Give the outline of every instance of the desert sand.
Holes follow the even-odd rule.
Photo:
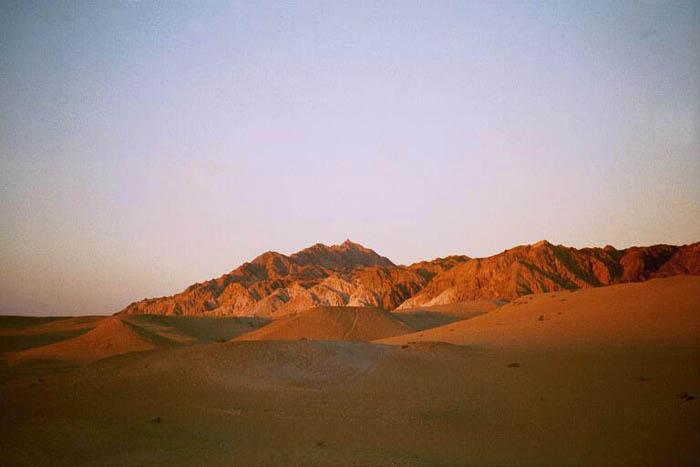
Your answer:
[[[339,341],[346,340],[367,341],[409,333],[415,329],[407,325],[391,313],[377,308],[363,307],[318,307],[303,311],[293,315],[284,316],[263,327],[256,331],[244,334],[236,338],[236,340],[333,340]]]
[[[1,456],[3,465],[298,465],[337,466],[392,465],[415,466],[452,465],[693,465],[700,462],[700,389],[700,276],[679,276],[638,283],[524,296],[504,305],[475,310],[463,320],[453,316],[428,330],[400,318],[415,312],[426,325],[425,310],[392,313],[369,308],[363,310],[324,308],[267,322],[250,319],[123,315],[103,318],[21,321],[0,317],[3,351],[0,369]]]
[[[415,334],[408,334],[378,341],[382,343],[403,344],[413,341],[438,341],[459,344],[480,344],[503,347],[508,346],[589,347],[601,345],[610,346],[648,345],[693,347],[700,345],[700,276],[676,276],[646,282],[585,289],[572,292],[545,293],[523,296],[492,312],[446,326],[438,327]]]

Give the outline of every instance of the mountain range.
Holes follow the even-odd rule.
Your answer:
[[[190,286],[182,292],[172,296],[146,299],[130,304],[120,314],[139,314],[278,317],[319,306],[375,307],[391,311],[397,311],[487,299],[513,300],[528,294],[604,286],[683,274],[700,275],[700,242],[682,246],[662,245],[635,247],[619,250],[611,246],[579,249],[553,244],[545,240],[531,245],[521,245],[486,258],[470,258],[466,256],[453,256],[415,263],[408,266],[399,265],[369,249],[348,240],[341,244],[330,246],[317,244],[289,256],[271,250],[220,277]]]

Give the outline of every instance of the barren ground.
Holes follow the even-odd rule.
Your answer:
[[[55,320],[0,318],[1,363],[0,372],[0,456],[2,465],[428,465],[693,465],[700,462],[700,399],[700,361],[700,277],[677,277],[575,292],[529,296],[469,319],[376,342],[292,340],[284,341],[229,341],[266,323],[241,319],[154,317],[78,318]],[[113,342],[109,346],[95,344],[102,338]],[[83,343],[86,352],[75,351]]]

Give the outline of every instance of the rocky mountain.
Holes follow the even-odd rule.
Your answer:
[[[168,297],[146,299],[130,304],[122,313],[137,314],[248,316],[277,317],[319,306],[369,306],[389,310],[441,305],[481,299],[513,299],[526,294],[601,286],[680,274],[700,274],[700,243],[683,246],[659,245],[618,250],[613,247],[577,249],[542,241],[535,244],[516,247],[490,257],[474,259],[464,256],[454,256],[416,263],[409,266],[398,266],[371,250],[348,240],[340,245],[329,246],[318,244],[289,256],[274,252],[267,252],[216,279],[192,285],[181,293]]]
[[[401,304],[400,309],[446,304],[488,298],[514,299],[520,296],[535,293],[603,286],[620,283],[644,281],[652,278],[683,274],[700,275],[700,243],[683,246],[658,245],[647,247],[633,247],[620,251],[613,247],[577,249],[560,245],[554,245],[546,241],[541,241],[535,244],[519,246],[490,257],[466,261],[437,276],[417,294]]]
[[[318,244],[289,256],[274,252],[267,252],[216,279],[192,285],[182,292],[173,296],[147,299],[130,304],[123,312],[129,314],[248,316],[278,316],[318,306],[371,306],[392,310],[422,289],[434,276],[467,259],[461,255],[419,263],[408,267],[395,265],[388,259],[371,250],[349,240],[340,245],[329,246]]]

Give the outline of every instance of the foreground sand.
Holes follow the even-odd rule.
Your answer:
[[[25,360],[3,362],[0,390],[0,419],[2,463],[6,465],[568,465],[694,465],[700,461],[700,401],[690,399],[700,394],[700,350],[697,331],[700,318],[700,277],[681,277],[600,289],[609,296],[586,295],[594,290],[562,294],[566,302],[550,295],[519,299],[524,305],[513,304],[465,321],[391,340],[393,345],[362,342],[282,341],[229,342],[182,346],[170,345],[80,364]],[[462,345],[418,341],[421,337],[450,339]]]
[[[524,296],[491,312],[462,321],[420,332],[382,339],[377,342],[397,345],[415,341],[439,341],[457,344],[481,344],[500,347],[527,346],[568,348],[573,347],[591,348],[597,346],[633,345],[698,347],[700,343],[700,276],[676,276],[652,281],[578,290],[574,292],[547,293]]]

